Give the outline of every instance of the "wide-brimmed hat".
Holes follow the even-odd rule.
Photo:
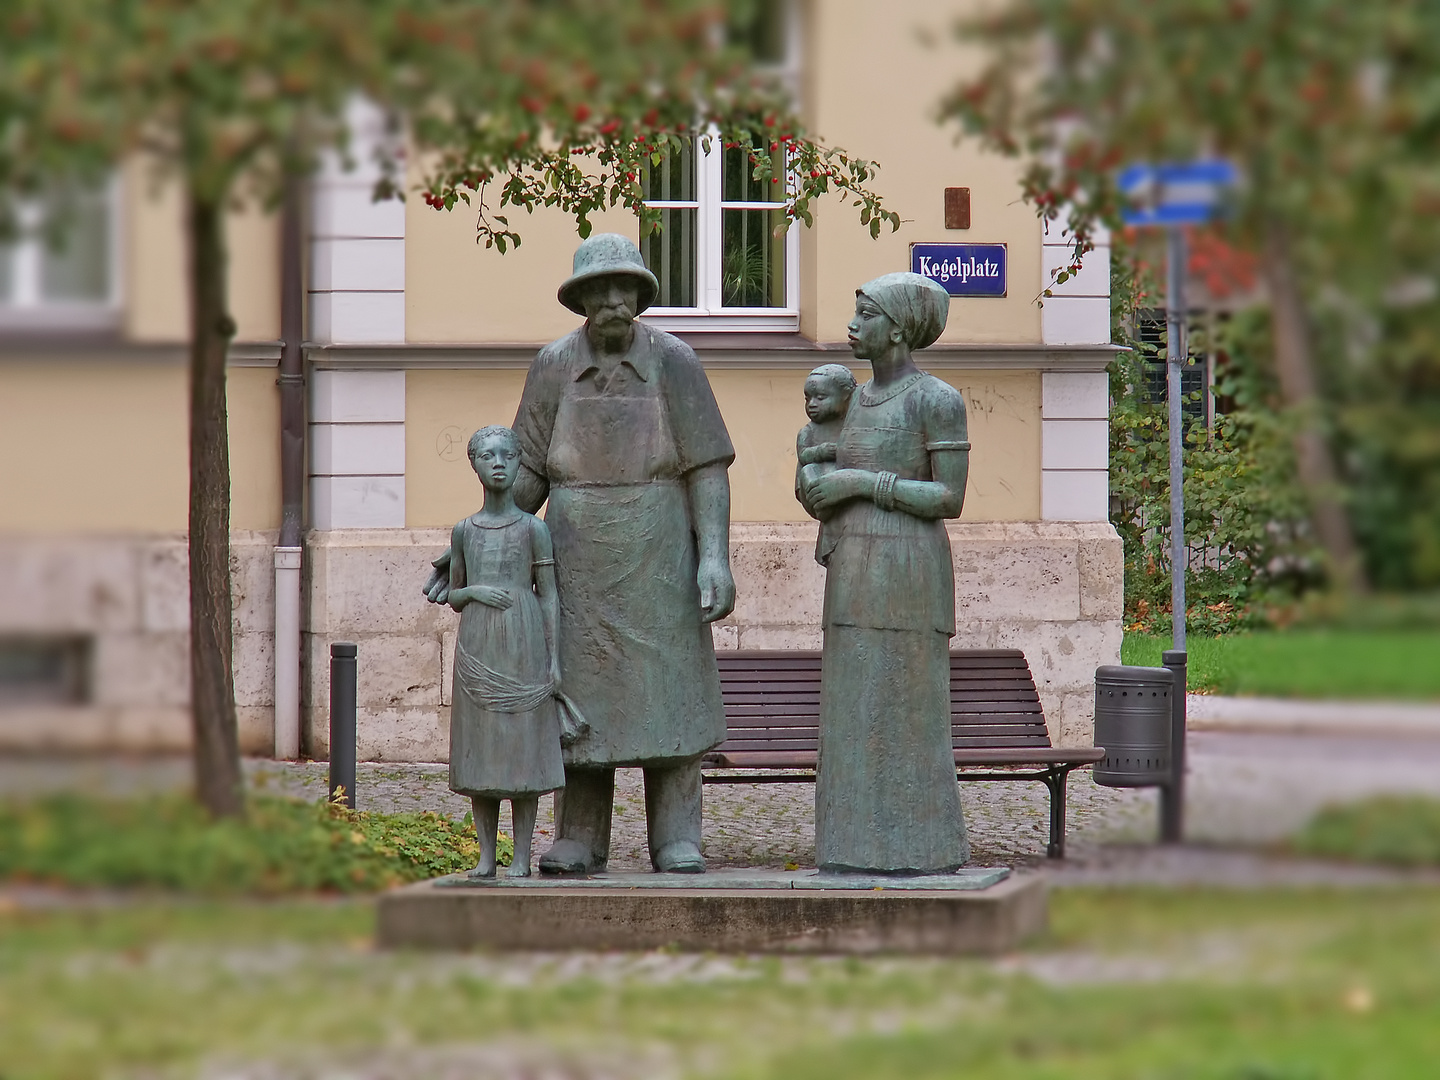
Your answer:
[[[575,252],[572,275],[559,287],[557,296],[561,304],[580,315],[585,315],[584,307],[578,302],[579,287],[590,280],[606,275],[619,274],[634,277],[640,289],[637,315],[653,304],[659,290],[658,280],[645,265],[638,247],[627,237],[620,234],[606,233],[592,236],[581,243]]]

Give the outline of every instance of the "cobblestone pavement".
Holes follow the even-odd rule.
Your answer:
[[[812,867],[814,863],[814,787],[808,783],[710,784],[705,788],[704,847],[710,867]],[[975,865],[1023,865],[1043,863],[1048,835],[1048,793],[1042,784],[1032,783],[969,783],[962,788]],[[1154,793],[1100,788],[1083,773],[1072,778],[1069,806],[1072,850],[1077,853],[1107,841],[1143,838],[1154,816]],[[447,769],[442,765],[361,764],[357,771],[357,807],[393,811],[435,809],[451,815],[463,815],[469,804],[446,789]],[[643,781],[639,770],[618,769],[610,865],[611,870],[649,870],[645,828]],[[323,764],[255,763],[250,764],[252,783],[306,798],[320,798],[324,792],[328,768]],[[543,851],[553,828],[553,798],[543,796],[537,828],[537,850]],[[508,805],[502,812],[502,829],[509,829]]]
[[[1155,848],[1158,796],[1154,789],[1110,789],[1095,785],[1086,771],[1072,774],[1069,791],[1069,857],[1061,867],[1043,857],[1048,831],[1047,792],[1041,783],[968,783],[961,786],[975,865],[1048,866],[1076,884],[1113,881],[1266,878],[1254,853],[1297,829],[1321,806],[1385,792],[1415,792],[1440,797],[1440,739],[1388,739],[1347,736],[1192,732],[1188,746],[1187,839],[1209,848],[1249,849],[1228,854],[1191,847],[1187,856]],[[706,785],[704,839],[707,858],[712,867],[813,867],[813,785],[806,783],[764,784]],[[0,792],[21,793],[64,787],[123,793],[184,785],[189,771],[184,760],[12,759],[0,762]],[[459,817],[469,806],[447,789],[444,764],[361,763],[357,774],[359,808],[389,811],[436,810]],[[647,870],[643,784],[638,770],[618,771],[610,868]],[[327,764],[250,761],[246,765],[252,786],[311,799],[324,796]],[[542,798],[536,849],[543,851],[553,830],[552,798]],[[1287,862],[1302,879],[1313,873]],[[502,815],[502,828],[509,829],[508,807]]]

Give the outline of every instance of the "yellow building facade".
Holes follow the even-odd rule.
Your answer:
[[[1038,681],[1054,738],[1071,744],[1089,739],[1093,667],[1118,661],[1122,585],[1119,541],[1107,518],[1108,251],[1092,253],[1081,273],[1039,302],[1067,249],[1020,199],[1016,163],[984,154],[933,123],[934,104],[975,59],[944,41],[954,5],[933,0],[815,0],[784,6],[774,66],[792,83],[810,131],[883,166],[875,184],[904,226],[873,241],[840,199],[821,204],[814,227],[764,241],[774,213],[728,178],[722,149],[693,151],[684,177],[651,193],[667,205],[667,239],[645,248],[665,287],[647,321],[683,336],[703,361],[732,438],[732,549],[740,602],[715,631],[717,648],[818,648],[823,571],[813,561],[814,528],[793,497],[795,433],[805,420],[801,387],[811,367],[840,361],[869,376],[844,345],[857,285],[911,264],[911,243],[1004,244],[1007,272],[1003,296],[955,297],[944,337],[916,359],[964,394],[974,449],[964,514],[952,527],[961,647],[1023,647]],[[554,300],[578,240],[571,219],[544,211],[519,221],[524,246],[504,255],[476,243],[473,214],[370,199],[373,176],[329,165],[312,181],[306,216],[307,523],[302,568],[302,749],[325,754],[328,643],[359,642],[362,757],[437,761],[447,754],[449,664],[455,615],[426,604],[419,587],[455,521],[477,509],[482,494],[463,452],[467,436],[483,424],[510,423],[534,352],[581,321]],[[184,239],[175,187],[134,161],[107,194],[102,229],[68,256],[12,248],[0,281],[0,633],[18,675],[0,693],[0,747],[182,747],[188,738],[184,536],[187,506]],[[279,522],[280,235],[276,217],[240,208],[229,219],[231,309],[239,329],[228,368],[238,701],[246,750],[266,754],[276,747],[275,547]],[[968,188],[970,227],[946,229],[945,188]],[[350,113],[361,162],[367,140],[385,137],[376,117],[358,103]],[[634,216],[612,211],[595,228],[639,237]]]

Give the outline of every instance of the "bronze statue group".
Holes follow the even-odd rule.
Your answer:
[[[540,351],[531,366],[513,427],[483,427],[469,442],[469,460],[486,492],[483,509],[458,523],[425,588],[428,598],[460,611],[452,697],[450,787],[472,800],[482,856],[472,876],[493,877],[500,801],[511,799],[515,849],[508,875],[529,876],[538,797],[556,791],[556,838],[539,860],[541,873],[591,874],[606,868],[616,767],[643,769],[650,858],[656,872],[701,873],[701,757],[725,739],[726,727],[710,627],[735,606],[728,548],[732,446],[708,381],[696,354],[680,339],[635,320],[657,296],[658,284],[629,238],[607,233],[583,241],[557,298],[586,323]],[[950,299],[942,287],[919,275],[896,272],[859,288],[849,343],[874,374],[862,387],[841,364],[818,367],[804,384],[808,423],[797,439],[796,497],[821,528],[815,556],[827,569],[816,824],[817,863],[821,872],[945,873],[966,863],[969,849],[951,755],[948,652],[955,625],[953,572],[944,520],[961,514],[969,453],[964,402],[956,389],[915,367],[913,353],[933,343],[945,327]]]

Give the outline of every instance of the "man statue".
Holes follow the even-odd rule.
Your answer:
[[[531,365],[514,425],[522,454],[514,501],[531,513],[549,500],[545,518],[553,539],[561,617],[558,649],[563,689],[589,720],[590,731],[565,751],[565,789],[556,795],[557,838],[539,862],[541,873],[585,873],[603,870],[607,864],[616,766],[643,768],[650,857],[656,872],[702,873],[700,756],[724,740],[726,727],[709,624],[732,612],[735,593],[728,557],[730,440],[702,366],[689,346],[667,333],[634,321],[653,301],[659,288],[634,243],[619,234],[601,234],[583,241],[574,257],[574,273],[557,291],[560,303],[586,318],[585,325],[541,350]],[[425,589],[431,601],[445,602],[447,551]]]

